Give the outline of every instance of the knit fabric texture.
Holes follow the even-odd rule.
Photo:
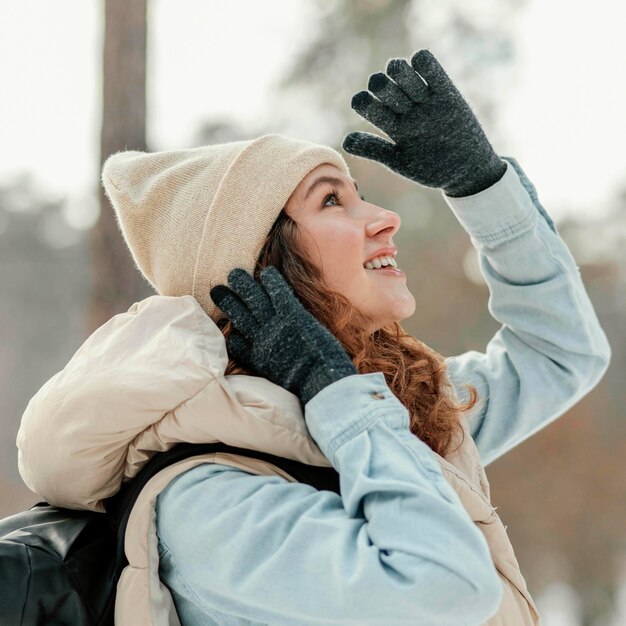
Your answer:
[[[102,184],[115,212],[117,222],[138,269],[159,294],[171,296],[193,295],[215,323],[225,317],[208,295],[212,286],[227,282],[228,273],[236,266],[252,273],[264,242],[273,224],[295,188],[310,171],[322,163],[330,163],[350,177],[349,168],[340,153],[330,147],[277,134],[268,134],[255,139],[159,152],[123,151],[111,155],[102,166]]]
[[[395,143],[370,133],[357,131],[347,134],[342,143],[345,151],[356,156],[378,161],[392,171],[424,186],[442,189],[449,197],[460,197],[475,194],[494,184],[505,174],[506,164],[494,151],[473,111],[453,83],[443,68],[429,50],[420,50],[412,56],[410,66],[405,59],[389,59],[385,73],[380,72],[370,75],[367,91],[360,91],[353,96],[351,106],[361,116],[388,135]]]
[[[235,268],[228,276],[230,288],[220,284],[212,289],[210,295],[231,320],[236,330],[231,333],[227,340],[228,353],[242,364],[298,396],[303,406],[322,389],[340,379],[358,372],[347,352],[331,332],[306,310],[277,268],[269,266],[261,270],[258,283],[249,273]]]

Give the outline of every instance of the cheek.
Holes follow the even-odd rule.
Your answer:
[[[364,271],[362,266],[364,251],[364,235],[362,230],[353,223],[339,219],[319,219],[309,220],[303,225],[302,232],[305,236],[302,242],[308,253],[315,263],[322,268],[326,283],[334,289],[345,292],[352,292],[359,283],[355,280],[356,276]]]
[[[323,262],[324,279],[328,286],[342,294],[355,303],[363,297],[364,284],[366,280],[362,263],[363,252],[362,241],[343,237],[335,236],[329,236],[328,243],[333,242],[332,249],[327,249],[327,253],[324,257]]]
[[[363,247],[363,237],[355,229],[343,228],[339,225],[318,230],[316,241],[322,258],[322,265],[325,277],[329,284],[339,290],[344,290],[354,284],[355,274],[362,271]]]

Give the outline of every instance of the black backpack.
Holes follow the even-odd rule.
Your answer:
[[[115,593],[118,579],[127,563],[123,548],[125,530],[131,510],[141,490],[152,476],[171,464],[192,456],[214,452],[231,452],[268,461],[283,469],[299,481],[309,484],[320,490],[330,490],[339,493],[339,475],[333,467],[319,467],[257,451],[227,445],[222,443],[204,444],[183,443],[153,457],[133,480],[125,483],[119,493],[105,501],[106,513],[60,508],[41,501],[30,508],[0,521],[0,624],[14,626],[60,625],[77,626],[112,626],[114,622]]]

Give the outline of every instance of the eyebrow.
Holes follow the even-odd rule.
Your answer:
[[[309,196],[319,185],[327,183],[329,184],[333,184],[337,186],[345,187],[345,183],[343,179],[331,176],[320,176],[310,185],[306,193],[304,200],[306,200]],[[354,185],[357,192],[358,192],[358,185],[355,179],[351,179]]]

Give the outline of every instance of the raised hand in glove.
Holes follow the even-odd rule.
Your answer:
[[[227,350],[232,357],[250,369],[297,395],[303,406],[323,388],[344,377],[358,373],[349,355],[331,332],[306,310],[280,272],[272,265],[261,270],[259,283],[244,269],[235,268],[228,275],[229,288],[224,285],[217,285],[211,289],[210,295],[214,302],[231,320],[235,328],[227,339]]]
[[[357,131],[347,134],[343,142],[343,149],[348,153],[380,162],[396,173],[427,187],[441,188],[449,197],[460,197],[478,193],[498,181],[506,171],[507,165],[495,152],[471,109],[444,70],[429,50],[420,50],[412,56],[410,66],[405,59],[389,59],[385,73],[380,72],[370,75],[367,91],[360,91],[353,96],[351,106],[360,115],[389,136],[395,144],[373,134]]]

